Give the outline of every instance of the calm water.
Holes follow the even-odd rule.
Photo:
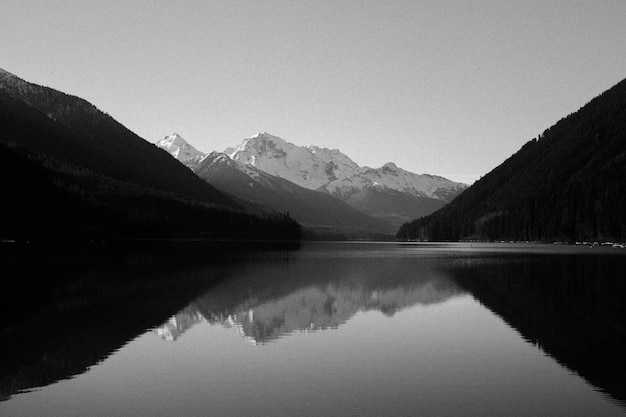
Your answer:
[[[426,244],[314,243],[293,251],[225,252],[212,248],[107,253],[91,258],[82,254],[33,262],[6,255],[2,260],[8,272],[3,279],[21,283],[3,316],[0,371],[0,416],[199,416],[415,416],[626,416],[626,312],[624,307],[626,254],[623,249],[505,244]]]

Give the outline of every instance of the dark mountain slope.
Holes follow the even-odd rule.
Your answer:
[[[396,236],[403,239],[440,240],[455,240],[467,238],[482,239],[547,240],[626,240],[626,79],[594,99],[576,112],[561,120],[537,138],[528,142],[515,154],[468,189],[447,206],[431,215],[403,225]]]
[[[45,87],[34,85],[0,69],[0,96],[2,100],[0,111],[1,123],[0,141],[16,144],[36,154],[44,154],[55,159],[77,166],[81,166],[112,178],[176,194],[207,203],[241,209],[239,205],[194,175],[181,164],[171,158],[167,153],[144,140],[85,100]]]
[[[258,204],[280,212],[288,212],[297,221],[308,228],[331,230],[338,232],[385,233],[392,233],[393,229],[389,224],[366,215],[330,195],[301,187],[287,180],[270,175],[253,167],[242,164],[221,153],[214,152],[204,157],[193,169],[198,176],[209,182],[219,190],[230,194],[238,198]]]
[[[111,134],[99,137],[98,124],[89,124],[90,115],[85,115],[87,122],[79,120],[83,110],[90,112],[87,102],[71,97],[59,108],[61,113],[71,113],[76,120],[64,123],[7,93],[6,83],[0,82],[0,191],[0,239],[31,239],[154,238],[189,237],[253,239],[299,239],[299,226],[287,216],[273,214],[260,218],[241,212],[242,206],[204,182],[165,152],[137,137],[109,117],[97,112],[95,117],[104,120],[102,130]],[[10,81],[17,96],[32,88],[29,83]],[[66,97],[61,93],[41,87],[33,87],[35,91],[55,97]],[[93,137],[113,145],[101,147],[93,143]],[[137,154],[126,157],[128,148],[136,149]],[[14,77],[0,71],[0,81],[4,79]],[[69,125],[90,127],[76,129]],[[123,132],[117,137],[115,131]]]
[[[171,195],[123,182],[48,158],[30,154],[22,149],[8,147],[0,142],[0,187],[2,194],[0,201],[0,239],[41,240],[111,238],[156,238],[189,237],[243,239],[299,239],[299,226],[285,215],[268,215],[261,218],[244,213],[230,211],[207,204],[181,199]]]

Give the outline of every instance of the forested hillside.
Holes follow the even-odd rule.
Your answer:
[[[473,185],[448,205],[432,214],[403,225],[397,233],[398,239],[439,240],[482,239],[597,241],[626,240],[626,79],[594,99],[576,112],[561,120],[538,137],[528,142],[516,153]]]
[[[0,69],[0,114],[1,128],[0,141],[17,145],[36,154],[40,154],[123,181],[191,198],[216,205],[240,209],[239,205],[196,176],[162,150],[141,138],[87,101],[53,89],[29,83],[14,75]]]
[[[206,183],[164,151],[145,141],[85,101],[48,88],[36,86],[0,70],[0,187],[2,194],[0,201],[0,239],[136,238],[198,237],[240,239],[300,239],[300,226],[286,215],[273,214],[260,218],[244,213],[241,205]]]

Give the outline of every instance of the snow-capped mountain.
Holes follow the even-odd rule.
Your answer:
[[[467,185],[451,181],[442,177],[425,174],[419,175],[400,168],[390,162],[379,168],[362,167],[338,150],[312,146],[299,146],[267,133],[260,133],[242,141],[238,146],[226,149],[224,153],[215,152],[201,156],[200,152],[185,154],[184,149],[194,149],[177,134],[167,137],[158,143],[204,179],[221,190],[243,199],[280,211],[288,211],[299,221],[306,225],[336,227],[340,225],[354,227],[361,222],[365,229],[372,230],[371,217],[397,228],[406,222],[429,214],[445,205],[465,189]],[[345,207],[338,207],[335,200],[341,200],[347,205],[366,215],[368,220],[358,216],[348,216]],[[326,201],[324,207],[318,194],[329,195],[335,199]],[[330,206],[339,211],[340,215],[333,215],[329,210]],[[316,194],[305,193],[302,189],[315,190]],[[380,224],[373,229],[382,230]]]
[[[442,177],[425,174],[419,175],[402,169],[391,163],[387,163],[383,167],[374,169],[368,168],[354,175],[334,181],[325,185],[319,189],[327,192],[363,212],[399,227],[406,222],[429,214],[442,207],[463,191],[467,185],[451,181]]]
[[[172,133],[174,134],[165,137],[157,142],[156,146],[165,150],[182,163],[187,164],[195,158],[201,157],[205,154],[198,150],[191,145],[177,133]]]
[[[454,182],[442,177],[425,174],[419,175],[400,168],[390,161],[380,168],[369,168],[353,175],[336,180],[322,187],[331,194],[343,199],[368,187],[372,187],[382,190],[389,189],[409,194],[418,197],[423,197],[442,200],[449,202],[468,186],[467,185]]]
[[[230,157],[236,161],[253,166],[276,177],[283,178],[308,189],[316,189],[332,181],[358,173],[362,170],[359,166],[348,157],[336,149],[321,148],[316,146],[299,146],[267,133],[260,133],[254,136],[245,139],[235,148],[226,149]]]
[[[196,165],[191,168],[198,176],[211,184],[218,189],[246,201],[280,212],[288,212],[293,218],[304,226],[315,229],[331,230],[348,234],[361,233],[390,233],[394,231],[394,227],[380,220],[370,217],[331,195],[302,187],[286,179],[273,176],[249,164],[245,164],[232,159],[224,153],[212,152],[199,159]]]
[[[419,197],[439,199],[448,202],[468,186],[441,177],[425,174],[419,175],[399,168],[391,162],[378,169],[361,167],[337,149],[322,148],[315,146],[298,146],[267,133],[260,133],[252,137],[244,139],[236,148],[230,148],[226,151],[232,159],[257,168],[274,176],[283,178],[309,189],[317,189],[321,187],[332,195],[343,197],[368,187],[386,188]]]

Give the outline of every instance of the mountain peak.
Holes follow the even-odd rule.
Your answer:
[[[267,132],[260,132],[249,138],[247,139],[258,139],[273,140],[277,139],[280,141],[284,141],[284,140],[278,137]]]
[[[272,142],[278,145],[285,145],[289,143],[283,139],[277,136],[271,134],[267,132],[261,132],[247,139],[250,141],[264,143],[267,142]]]
[[[333,150],[311,146],[299,146],[271,134],[264,132],[245,139],[228,155],[233,159],[241,163],[251,165],[267,173],[290,181],[304,188],[315,189],[331,181],[348,176],[360,171],[360,167],[346,156],[337,150]]]
[[[178,146],[181,146],[188,143],[184,138],[177,133],[176,134],[175,132],[170,135],[166,136],[162,139],[157,142],[157,144],[174,144]]]
[[[211,153],[207,154],[202,157],[201,162],[205,160],[208,160],[214,163],[218,162],[223,163],[229,163],[233,162],[229,156],[224,153],[216,151],[212,151]]]
[[[177,132],[165,137],[157,142],[156,146],[165,150],[180,161],[184,163],[194,158],[202,156],[204,153],[199,151],[191,145],[181,136]]]
[[[365,169],[353,176],[337,180],[325,185],[325,189],[330,193],[334,195],[346,195],[353,194],[368,186],[375,185],[410,194],[416,197],[422,197],[449,201],[461,191],[466,188],[465,184],[457,183],[441,177],[426,175],[419,175],[400,168],[393,162],[388,162],[380,168],[375,168]]]

